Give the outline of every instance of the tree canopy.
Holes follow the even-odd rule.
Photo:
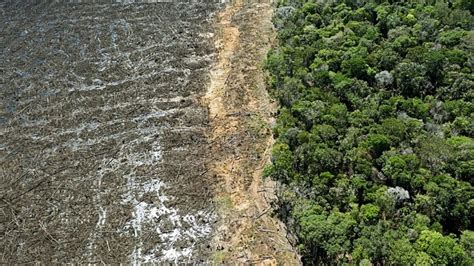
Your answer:
[[[269,83],[270,91],[280,105],[277,122],[273,130],[276,139],[272,160],[265,173],[279,180],[284,186],[280,200],[280,214],[299,241],[299,248],[305,263],[367,264],[474,265],[474,188],[474,60],[473,1],[455,0],[396,1],[392,0],[326,1],[284,0],[279,2],[274,21],[278,36],[278,46],[269,52],[265,65],[270,74]]]

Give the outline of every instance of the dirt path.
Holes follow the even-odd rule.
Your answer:
[[[220,221],[213,239],[214,262],[236,262],[274,264],[299,264],[299,259],[289,243],[284,226],[276,219],[272,217],[272,203],[275,199],[275,182],[262,180],[262,171],[270,157],[273,140],[269,126],[275,106],[270,100],[265,88],[265,75],[261,69],[261,64],[274,38],[271,20],[273,7],[267,3],[243,3],[247,1],[235,1],[218,15],[216,46],[218,50],[218,60],[211,73],[211,83],[204,101],[209,107],[212,130],[211,140],[214,159],[210,166],[210,174],[216,182],[216,196],[215,200],[219,207]]]

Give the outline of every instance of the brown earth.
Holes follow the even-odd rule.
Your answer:
[[[272,4],[253,1],[235,1],[218,15],[216,46],[218,50],[218,60],[211,73],[211,83],[205,98],[209,108],[212,130],[212,153],[214,157],[210,164],[211,174],[218,180],[215,200],[219,207],[220,221],[213,238],[214,262],[229,262],[294,265],[300,263],[299,257],[289,242],[284,225],[271,215],[273,211],[272,205],[275,201],[275,182],[261,179],[263,168],[269,162],[273,140],[269,125],[272,123],[272,114],[277,108],[271,101],[265,87],[265,74],[262,69],[262,62],[274,39],[274,33],[271,21],[273,8]]]
[[[208,158],[208,108],[199,101],[205,94],[209,80],[208,73],[214,60],[213,33],[213,15],[222,7],[216,4],[179,1],[164,3],[104,3],[88,1],[77,3],[42,1],[7,1],[0,4],[0,90],[0,264],[45,263],[107,264],[155,262],[203,262],[212,251],[209,245],[211,233],[217,217],[212,203],[212,180],[203,179]]]
[[[270,126],[276,108],[265,90],[265,77],[261,64],[274,39],[272,24],[272,5],[255,1],[236,1],[225,6],[207,1],[175,1],[168,3],[103,4],[99,3],[68,4],[43,1],[23,2],[1,2],[0,61],[0,264],[52,263],[105,264],[157,262],[190,263],[210,261],[267,264],[299,264],[299,260],[288,239],[285,227],[272,215],[276,183],[262,178],[263,167],[269,162],[273,141]]]

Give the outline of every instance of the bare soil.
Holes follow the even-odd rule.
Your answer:
[[[262,180],[262,169],[269,161],[273,141],[269,125],[275,108],[265,89],[265,77],[261,64],[274,39],[271,21],[273,6],[267,1],[234,1],[226,5],[213,1],[183,1],[119,4],[93,2],[69,4],[44,1],[0,2],[0,155],[0,264],[27,263],[101,263],[105,264],[157,262],[178,263],[191,262],[277,264],[299,264],[299,260],[287,237],[284,225],[272,216],[276,185],[272,180]]]
[[[100,4],[87,1],[83,4],[64,4],[47,1],[8,1],[1,4],[0,61],[1,84],[0,149],[0,263],[118,263],[206,261],[212,252],[209,245],[212,229],[217,219],[213,205],[212,181],[202,178],[207,170],[209,144],[207,137],[209,129],[208,109],[198,100],[204,95],[209,79],[209,69],[214,59],[213,30],[212,23],[220,5],[212,3],[183,2],[144,4]]]
[[[269,97],[265,88],[265,75],[261,65],[274,39],[273,30],[271,21],[273,8],[269,1],[235,1],[218,15],[216,47],[219,51],[217,62],[211,72],[211,84],[205,98],[209,106],[212,129],[212,153],[214,157],[210,164],[211,173],[218,182],[215,201],[219,207],[220,219],[213,238],[214,253],[213,258],[215,262],[226,262],[230,261],[243,263],[292,265],[299,264],[299,258],[289,242],[284,225],[272,216],[276,185],[274,181],[261,179],[263,168],[269,162],[273,140],[269,126],[272,122],[272,114],[276,109]]]

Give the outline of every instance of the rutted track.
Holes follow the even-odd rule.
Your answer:
[[[199,103],[199,99],[205,92],[213,51],[211,20],[218,4],[161,3],[149,4],[62,4],[39,1],[40,4],[2,2],[0,69],[1,73],[0,156],[1,172],[0,199],[0,262],[10,263],[43,262],[108,263],[159,261],[194,262],[206,259],[211,252],[208,244],[213,224],[217,218],[212,208],[211,182],[202,177],[206,173],[208,116],[207,108]]]

